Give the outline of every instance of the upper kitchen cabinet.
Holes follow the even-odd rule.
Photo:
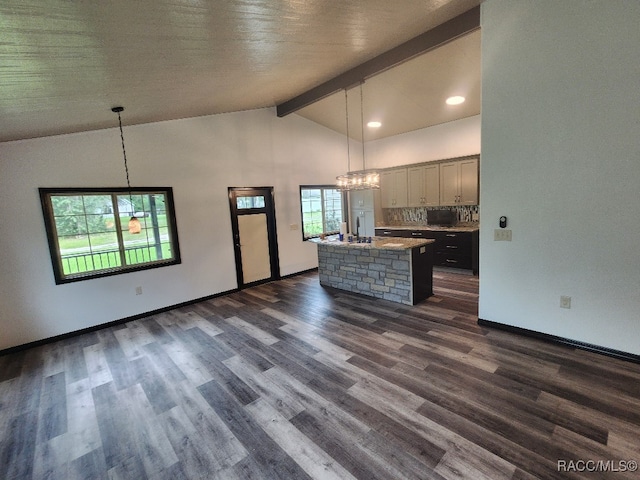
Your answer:
[[[361,190],[353,190],[349,192],[350,207],[351,209],[374,210],[374,199],[373,190],[369,189],[365,189]]]
[[[408,207],[437,206],[440,204],[440,165],[437,164],[408,168]]]
[[[470,158],[453,162],[440,163],[440,205],[445,206],[468,205],[478,205],[478,158]]]
[[[382,172],[380,178],[380,186],[381,204],[382,208],[396,208],[407,207],[408,203],[407,186],[407,168],[400,168]]]

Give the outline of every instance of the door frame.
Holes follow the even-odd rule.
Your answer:
[[[280,274],[276,222],[275,211],[274,188],[270,186],[265,187],[228,187],[228,193],[232,230],[237,282],[240,289],[280,279]],[[239,215],[261,214],[259,213],[266,213],[271,273],[271,277],[246,284],[244,282],[242,267],[242,260],[238,220]],[[264,196],[265,202],[265,207],[259,208],[238,209],[236,198],[247,196]]]

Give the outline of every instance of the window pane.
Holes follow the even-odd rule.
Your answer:
[[[84,213],[84,208],[82,200],[82,196],[72,196],[63,195],[52,198],[51,202],[54,215],[55,216],[75,215]]]
[[[133,216],[136,211],[136,203],[134,200],[135,196],[130,196],[128,194],[124,195],[117,195],[117,204],[119,215],[122,217],[127,216],[129,217]]]
[[[265,201],[264,196],[249,196],[245,197],[237,197],[237,208],[240,209],[261,208],[265,208]]]
[[[85,216],[88,233],[101,233],[111,231],[115,231],[115,223],[113,222],[112,215],[109,215],[110,218],[106,218],[102,215],[89,215]]]
[[[141,231],[138,235],[129,233],[128,226],[130,214],[121,217],[121,224],[125,253],[125,260],[128,266],[168,259],[172,258],[171,249],[163,249],[159,243],[170,240],[170,234],[167,221],[166,203],[164,195],[160,194],[144,195],[120,196],[118,202],[121,208],[126,208],[127,212],[131,212],[133,202],[133,210],[141,225]],[[157,208],[158,205],[162,208],[159,212]]]
[[[83,236],[59,237],[58,239],[61,257],[62,268],[65,274],[69,274],[86,271],[85,261],[81,258],[88,252],[90,252],[90,245],[88,235]]]
[[[324,214],[325,226],[325,233],[334,233],[339,231],[343,216],[342,213],[342,194],[339,190],[333,189],[327,189],[324,191],[325,195]]]
[[[162,213],[166,212],[166,205],[164,195],[158,194],[154,194],[148,196],[150,203],[151,204],[155,203],[155,208],[158,213]]]
[[[157,213],[157,223],[159,227],[167,227],[167,216],[165,212],[160,212],[159,210]],[[152,219],[153,221],[153,216]]]
[[[59,241],[62,267],[65,274],[75,274],[117,267],[121,265],[120,257],[117,245],[117,236],[115,232],[101,234],[70,237],[60,237]]]
[[[83,211],[84,214],[107,215],[113,215],[113,200],[111,195],[102,195],[96,194],[94,195],[82,195]]]
[[[59,236],[65,236],[82,235],[87,233],[87,226],[85,216],[81,215],[71,215],[69,216],[60,216],[54,218],[57,232]]]

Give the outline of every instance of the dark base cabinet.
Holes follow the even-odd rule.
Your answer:
[[[477,248],[477,241],[478,231],[474,232],[434,232],[434,237],[436,241],[435,248],[435,256],[434,263],[437,265],[472,270],[477,274],[477,253],[475,253],[474,244]]]
[[[375,228],[376,236],[386,236],[412,238],[435,239],[433,265],[461,269],[472,270],[474,274],[478,274],[479,263],[478,259],[479,255],[479,231],[455,231],[449,230],[397,229]]]
[[[433,295],[433,260],[434,262],[433,244],[429,244],[422,247],[412,249],[411,253],[412,261],[413,305]]]

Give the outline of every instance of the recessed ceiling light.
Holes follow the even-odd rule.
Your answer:
[[[377,128],[381,127],[381,122],[377,121],[371,121],[367,123],[367,126],[371,128]]]
[[[459,96],[453,96],[446,99],[446,103],[449,105],[457,105],[461,104],[465,101],[465,97]]]

